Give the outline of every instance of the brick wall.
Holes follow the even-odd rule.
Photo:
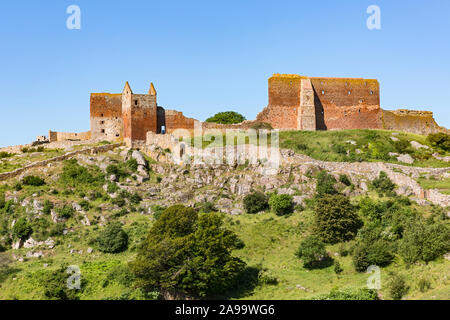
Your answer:
[[[90,111],[91,133],[92,139],[113,141],[122,139],[123,128],[122,113],[122,94],[98,93],[92,93],[90,99]]]
[[[382,116],[383,128],[387,130],[391,130],[404,131],[419,134],[426,135],[439,132],[449,133],[447,129],[439,126],[436,122],[433,117],[433,113],[426,111],[417,111],[401,109],[396,111],[382,110]]]
[[[185,117],[182,112],[180,112],[173,110],[165,110],[165,114],[166,132],[170,133],[177,129],[186,129],[192,131],[194,130],[195,124],[196,122],[199,123],[199,121],[195,119],[191,118]]]
[[[379,89],[379,84],[377,80],[371,79],[330,78],[329,78],[311,78],[311,82],[313,86],[315,95],[316,123],[317,130],[344,129],[354,129],[367,128],[378,129],[382,128]]]

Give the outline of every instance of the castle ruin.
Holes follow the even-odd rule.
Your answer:
[[[274,74],[268,81],[268,105],[260,112],[255,120],[233,125],[224,125],[201,122],[195,119],[185,117],[182,112],[167,110],[157,104],[157,92],[152,82],[147,94],[135,94],[127,81],[122,93],[92,93],[90,99],[90,131],[81,133],[49,132],[49,141],[73,140],[122,141],[131,146],[145,144],[148,131],[157,134],[171,133],[177,129],[185,129],[192,132],[196,126],[205,130],[216,129],[247,129],[258,123],[269,123],[274,129],[287,130],[332,130],[355,129],[380,129],[404,131],[420,134],[426,134],[449,131],[445,128],[438,126],[433,117],[433,113],[426,111],[413,111],[404,109],[393,111],[380,109],[380,96],[379,83],[376,79],[308,77],[288,74]]]

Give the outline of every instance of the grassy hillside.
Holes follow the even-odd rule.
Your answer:
[[[167,183],[167,189],[161,189],[162,198],[155,197],[155,189],[162,187],[164,175],[149,171],[149,180],[143,183],[136,183],[136,162],[124,160],[123,149],[92,156],[82,156],[78,161],[67,161],[29,172],[44,179],[45,185],[28,185],[18,178],[0,183],[0,299],[48,299],[46,289],[53,272],[64,266],[74,265],[80,267],[83,290],[77,295],[81,299],[154,299],[158,297],[158,292],[145,293],[134,287],[134,278],[127,266],[136,256],[138,247],[155,221],[160,210],[156,205],[172,205],[168,200],[173,183]],[[300,208],[288,216],[278,216],[268,211],[257,214],[224,215],[226,227],[234,231],[246,245],[233,253],[249,265],[264,271],[269,278],[276,279],[276,284],[261,282],[246,291],[238,290],[227,293],[224,297],[234,299],[311,299],[337,289],[356,289],[365,287],[368,275],[355,270],[351,254],[343,254],[354,246],[354,242],[326,245],[326,249],[333,261],[332,265],[319,269],[306,269],[295,254],[301,241],[313,232],[314,209],[307,204],[305,209]],[[417,262],[408,266],[397,253],[392,263],[381,270],[382,288],[379,292],[382,298],[390,299],[387,284],[393,272],[403,275],[410,289],[406,295],[407,299],[450,299],[450,280],[448,276],[450,262],[441,256],[427,263]],[[368,130],[365,135],[352,131],[343,133],[335,132],[304,133],[294,132],[282,133],[282,143],[290,145],[298,140],[307,146],[305,150],[319,158],[327,156],[327,152],[319,153],[319,146],[336,143],[344,143],[349,139],[356,141],[355,148],[362,148],[374,133]],[[120,221],[129,238],[128,249],[119,253],[105,253],[101,251],[97,239],[109,221]],[[14,227],[22,219],[32,227],[31,235],[36,241],[55,240],[52,247],[45,245],[35,248],[10,249],[19,231]],[[445,209],[433,206],[420,206],[414,203],[402,209],[406,213],[417,210],[422,216],[443,220],[448,226],[449,218],[438,218],[445,215]],[[425,186],[448,189],[448,181],[431,181],[422,178],[421,183]],[[377,132],[376,140],[390,145],[391,132]],[[372,200],[384,203],[397,198],[380,198],[376,192],[372,191],[367,194]],[[231,199],[237,203],[242,203],[242,198],[234,195],[223,195],[221,199]],[[430,287],[421,291],[419,282],[425,278]],[[424,137],[405,135],[425,145]],[[338,276],[334,269],[337,261],[344,270]],[[350,201],[357,206],[362,196],[353,196]],[[30,257],[29,253],[42,253],[42,257]],[[308,134],[320,137],[315,141],[308,139]],[[64,221],[54,222],[55,217],[66,217]],[[183,171],[182,176],[189,178],[189,170]],[[343,155],[330,149],[330,154]],[[182,189],[188,189],[192,186],[184,185]],[[44,205],[40,209],[35,201]],[[3,194],[7,195],[3,202],[1,198]],[[82,208],[74,210],[73,205]],[[214,186],[208,186],[211,192]],[[87,216],[89,224],[84,222]],[[222,194],[224,190],[216,190]]]

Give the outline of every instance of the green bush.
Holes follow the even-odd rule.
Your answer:
[[[278,216],[285,215],[292,213],[294,209],[293,197],[290,195],[285,194],[277,195],[279,194],[274,194],[270,197],[269,202],[270,209]]]
[[[323,171],[320,171],[317,177],[316,190],[317,196],[322,197],[326,195],[333,195],[338,193],[334,187],[335,182],[336,184],[336,180],[333,175],[328,174],[326,171],[322,170]]]
[[[266,268],[262,268],[259,270],[258,277],[258,284],[261,285],[276,285],[278,284],[278,280],[276,276],[270,272],[270,270]]]
[[[47,272],[45,276],[41,279],[41,283],[44,288],[44,294],[46,298],[53,300],[79,300],[79,294],[83,289],[83,280],[81,283],[80,290],[74,289],[70,289],[67,284],[68,279],[70,276],[67,272],[68,265],[61,265],[60,268],[54,271]]]
[[[349,186],[352,184],[350,179],[349,178],[346,174],[341,174],[339,177],[339,181],[344,184],[344,185]]]
[[[223,124],[235,124],[243,122],[243,121],[247,119],[242,115],[236,112],[230,111],[226,111],[228,112],[220,112],[211,117],[205,120],[208,122]]]
[[[15,154],[2,151],[1,153],[0,151],[0,159],[7,158],[14,156]]]
[[[132,158],[128,160],[127,159],[126,166],[130,171],[135,172],[136,172],[138,168],[138,164],[136,159]]]
[[[243,200],[244,210],[245,208],[246,212],[252,214],[264,211],[269,207],[267,196],[260,192],[253,192],[253,193],[246,195]]]
[[[141,196],[137,193],[134,193],[129,196],[130,203],[131,202],[133,204],[137,205],[143,200]]]
[[[223,216],[217,213],[199,214],[193,209],[178,205],[167,208],[152,226],[146,239],[139,250],[135,261],[129,264],[137,279],[137,285],[147,291],[158,289],[163,293],[170,292],[203,297],[221,293],[235,286],[239,277],[245,269],[245,263],[231,254],[236,247],[238,238],[234,233],[223,226]]]
[[[323,264],[321,263],[329,257],[325,248],[325,244],[317,237],[312,235],[313,236],[309,236],[302,241],[296,253],[297,257],[303,260],[304,267],[310,269],[319,267]]]
[[[42,178],[35,176],[30,175],[23,178],[22,183],[22,184],[30,186],[40,186],[45,185],[45,181]]]
[[[331,290],[330,293],[313,298],[313,300],[379,300],[378,298],[377,291],[373,289],[362,288],[360,289],[341,289],[343,290],[335,289]]]
[[[86,211],[90,211],[89,210],[91,207],[90,203],[88,202],[90,201],[85,200],[81,200],[78,204],[81,206],[82,210]]]
[[[362,226],[362,222],[359,218],[354,207],[350,202],[349,198],[343,195],[336,194],[338,195],[331,195],[317,199],[314,212],[314,231],[325,243],[336,243],[350,240],[354,238],[358,230]]]
[[[441,149],[445,151],[450,151],[450,135],[443,133],[437,133],[435,134],[431,134],[427,136],[427,141],[434,147],[440,148]]]
[[[446,253],[450,250],[450,229],[445,223],[428,221],[428,222],[421,220],[412,220],[406,227],[403,233],[403,237],[400,241],[399,246],[399,253],[405,261],[410,264],[420,260],[427,262],[431,261]]]
[[[66,187],[77,188],[81,186],[90,185],[95,186],[99,186],[103,183],[104,179],[104,175],[98,170],[96,170],[92,173],[86,168],[78,164],[76,159],[73,159],[64,161],[64,166],[62,172],[60,176],[59,182]]]
[[[97,242],[99,250],[105,253],[118,253],[126,250],[128,246],[128,236],[126,232],[122,228],[121,223],[117,222],[111,222],[101,231],[97,239]]]
[[[0,209],[3,209],[4,208],[6,204],[5,195],[3,192],[0,192]]]
[[[31,225],[26,219],[22,217],[17,220],[12,229],[12,235],[14,239],[20,239],[24,240],[30,236],[33,231]]]
[[[389,178],[386,173],[387,172],[381,171],[378,178],[374,179],[371,183],[371,188],[375,190],[380,196],[386,195],[389,196],[393,196],[395,195],[394,190],[396,186]]]
[[[400,300],[409,290],[409,288],[406,282],[404,277],[397,274],[393,274],[388,284],[389,292],[390,295],[392,299],[396,300]]]
[[[54,207],[53,203],[49,200],[45,200],[43,204],[43,212],[44,214],[48,215],[52,212],[51,211]]]
[[[159,205],[154,205],[150,208],[152,209],[153,217],[156,220],[158,220],[162,214],[167,208]]]
[[[218,211],[215,206],[214,203],[206,201],[202,202],[200,202],[195,204],[196,209],[200,212],[207,213],[214,212]]]
[[[56,211],[58,217],[60,218],[67,219],[71,218],[74,214],[75,211],[74,210],[72,206],[67,204],[62,207],[57,208]]]
[[[113,194],[119,190],[120,189],[117,184],[113,182],[109,182],[107,186],[107,193],[109,194]]]
[[[431,289],[431,283],[428,279],[421,277],[418,282],[418,287],[420,291],[421,292],[423,293]]]
[[[370,243],[358,243],[354,250],[352,258],[354,266],[356,271],[361,272],[365,272],[370,265],[376,265],[380,267],[384,267],[388,265],[393,261],[394,257],[393,250],[388,242],[380,240]]]
[[[340,274],[344,271],[343,270],[339,262],[337,260],[334,264],[334,271],[336,274]]]

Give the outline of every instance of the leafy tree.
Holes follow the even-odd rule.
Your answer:
[[[247,119],[242,115],[236,112],[232,111],[228,111],[224,112],[220,112],[214,115],[214,116],[207,119],[206,122],[209,122],[223,124],[235,124],[243,122],[243,121]]]
[[[427,136],[427,141],[434,147],[440,148],[441,149],[445,151],[450,151],[450,135],[443,133],[437,133],[435,134],[431,134]]]
[[[120,222],[111,222],[101,231],[97,239],[97,242],[99,250],[106,253],[116,253],[121,252],[126,250],[128,246],[128,237],[127,233],[123,230]]]
[[[326,195],[333,195],[338,193],[334,187],[335,182],[336,184],[336,180],[333,175],[328,174],[325,170],[321,170],[323,171],[320,171],[317,177],[316,190],[317,196],[322,197]]]
[[[252,214],[260,212],[265,210],[269,207],[268,200],[265,194],[264,194],[260,192],[253,192],[253,193],[246,195],[243,200],[244,208],[246,212]]]
[[[274,194],[270,197],[269,201],[269,205],[271,209],[275,214],[280,216],[282,215],[286,215],[292,213],[294,209],[293,197],[291,195],[283,194],[277,195],[279,194]]]
[[[310,269],[320,266],[321,262],[326,259],[328,255],[325,248],[325,244],[316,236],[312,235],[307,237],[301,242],[296,254],[299,258],[303,260],[304,267]]]
[[[12,234],[15,239],[21,239],[23,240],[27,238],[33,232],[32,227],[25,218],[22,217],[17,220],[13,227]]]
[[[148,291],[159,289],[163,293],[185,294],[193,296],[209,296],[222,292],[234,285],[237,278],[244,269],[245,263],[231,254],[238,244],[238,238],[234,233],[224,228],[222,215],[216,213],[204,214],[199,214],[193,209],[180,205],[168,207],[150,229],[147,239],[143,243],[139,250],[135,261],[129,265],[136,276],[138,285]]]
[[[426,222],[422,220],[411,220],[403,233],[403,237],[400,241],[399,246],[399,253],[405,261],[410,264],[420,260],[427,262],[431,261],[444,254],[450,250],[450,228],[443,223],[430,221]]]
[[[356,271],[361,272],[365,272],[370,265],[376,265],[382,267],[389,265],[393,261],[394,257],[393,251],[389,242],[381,240],[378,240],[372,243],[359,243],[354,250],[352,259]]]
[[[389,178],[386,173],[387,172],[381,171],[378,178],[374,179],[371,183],[371,187],[381,196],[385,195],[390,196],[391,196],[395,195],[394,190],[396,186]]]
[[[362,222],[359,218],[354,207],[346,196],[337,194],[338,195],[331,195],[317,199],[315,208],[314,225],[315,232],[325,243],[336,243],[353,239],[356,235],[358,229],[362,226]]]

